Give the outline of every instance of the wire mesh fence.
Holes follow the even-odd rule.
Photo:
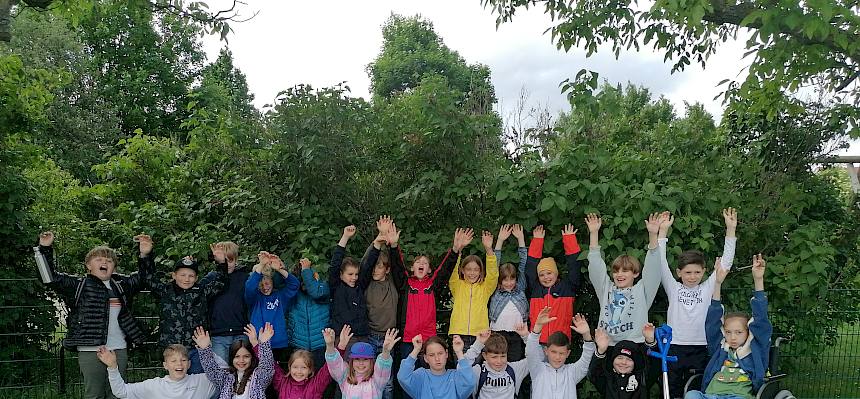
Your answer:
[[[0,399],[9,398],[21,399],[36,398],[81,398],[81,381],[76,352],[64,350],[61,344],[65,331],[62,323],[53,323],[54,328],[37,330],[28,325],[13,326],[11,331],[0,331],[0,394]],[[836,329],[836,334],[812,356],[790,340],[781,347],[782,371],[789,373],[783,384],[783,388],[789,389],[799,398],[860,398],[860,323],[846,323]],[[129,352],[128,381],[139,381],[164,374],[155,336],[150,336],[144,345]],[[5,320],[11,312],[31,311],[43,307],[56,308],[56,320],[63,320],[62,306],[21,300],[19,306],[14,299],[4,298],[4,305],[0,307],[0,320]],[[138,295],[135,304],[135,314],[151,332],[159,321],[150,295]],[[0,279],[0,290],[7,284],[24,284],[33,285],[34,290],[45,290],[36,279]],[[770,310],[773,320],[784,317],[803,317],[805,313],[802,309],[782,310]],[[856,309],[832,311],[835,318],[856,320],[860,310]],[[665,309],[658,306],[651,310],[655,319],[665,319]],[[860,290],[843,290],[841,294],[860,299]],[[440,321],[446,315],[447,311],[440,310]],[[597,315],[588,315],[593,322]],[[443,324],[439,331],[448,331]],[[822,327],[821,336],[826,336]],[[11,328],[4,324],[5,329]]]

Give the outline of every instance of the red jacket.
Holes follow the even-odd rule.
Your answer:
[[[559,270],[559,277],[555,284],[548,288],[543,286],[538,279],[537,266],[542,256],[544,238],[533,238],[530,244],[525,271],[527,280],[527,296],[529,300],[530,325],[534,326],[537,316],[544,307],[548,306],[552,308],[550,316],[557,319],[544,326],[540,336],[540,343],[545,344],[550,334],[556,331],[561,331],[570,338],[572,321],[574,314],[574,302],[580,288],[582,277],[578,257],[580,249],[575,235],[564,235],[563,240],[568,274],[563,280]]]
[[[398,245],[398,256],[393,257],[392,262],[400,262],[399,268],[406,273],[407,280],[404,288],[406,292],[406,300],[402,301],[405,307],[405,325],[403,334],[403,342],[410,342],[414,336],[421,334],[424,340],[436,335],[436,312],[437,306],[435,294],[436,289],[447,280],[458,258],[459,254],[452,249],[447,252],[439,266],[429,275],[421,280],[410,275],[410,270],[403,265],[403,256]],[[399,269],[392,265],[392,270]]]

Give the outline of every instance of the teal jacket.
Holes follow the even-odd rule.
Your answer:
[[[314,277],[314,272],[311,268],[302,270],[302,282],[300,291],[291,304],[289,310],[288,331],[291,339],[290,346],[310,351],[324,348],[325,344],[321,331],[328,326],[330,317],[329,308],[329,286],[327,282]]]

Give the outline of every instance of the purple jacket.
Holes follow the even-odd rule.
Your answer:
[[[259,344],[259,363],[253,372],[252,376],[248,383],[247,388],[249,391],[249,399],[266,399],[265,390],[272,380],[274,373],[274,361],[270,343],[268,341]],[[231,399],[233,396],[232,390],[235,382],[235,375],[226,370],[219,367],[216,362],[210,345],[210,347],[199,350],[200,359],[208,379],[219,389],[220,393],[219,399]]]

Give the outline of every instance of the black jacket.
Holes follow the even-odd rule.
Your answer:
[[[341,280],[340,275],[345,254],[345,248],[337,245],[331,258],[328,278],[331,294],[331,305],[330,310],[331,318],[330,327],[338,334],[344,325],[350,325],[354,336],[367,336],[370,332],[365,294],[365,290],[370,282],[370,275],[360,272],[368,267],[375,267],[379,254],[379,250],[373,248],[360,266],[358,280],[355,287],[350,287]]]
[[[101,280],[89,274],[82,277],[57,272],[52,247],[39,246],[40,252],[45,256],[54,280],[46,285],[60,294],[69,310],[66,321],[67,333],[62,345],[68,350],[77,350],[77,346],[97,346],[106,344],[108,331],[110,291]],[[131,297],[145,287],[146,270],[151,270],[147,262],[152,262],[152,258],[139,258],[139,271],[130,275],[112,274],[110,281],[111,289],[116,292],[122,306],[117,319],[129,346],[142,344],[146,336],[144,330],[130,312],[131,304]]]
[[[590,364],[589,379],[595,386],[603,398],[610,399],[648,399],[648,387],[646,381],[647,360],[644,351],[644,345],[625,340],[618,342],[615,346],[608,349],[608,353],[603,359],[594,355]],[[634,360],[634,366],[632,374],[621,374],[614,371],[613,364],[615,358],[623,353]]]
[[[245,325],[249,323],[248,314],[248,309],[244,302],[244,293],[245,285],[250,273],[249,268],[244,266],[240,267],[237,266],[232,273],[229,273],[226,288],[209,301],[209,331],[212,336],[243,335]],[[207,274],[200,285],[208,285],[208,281],[217,280],[219,272],[214,271]]]

